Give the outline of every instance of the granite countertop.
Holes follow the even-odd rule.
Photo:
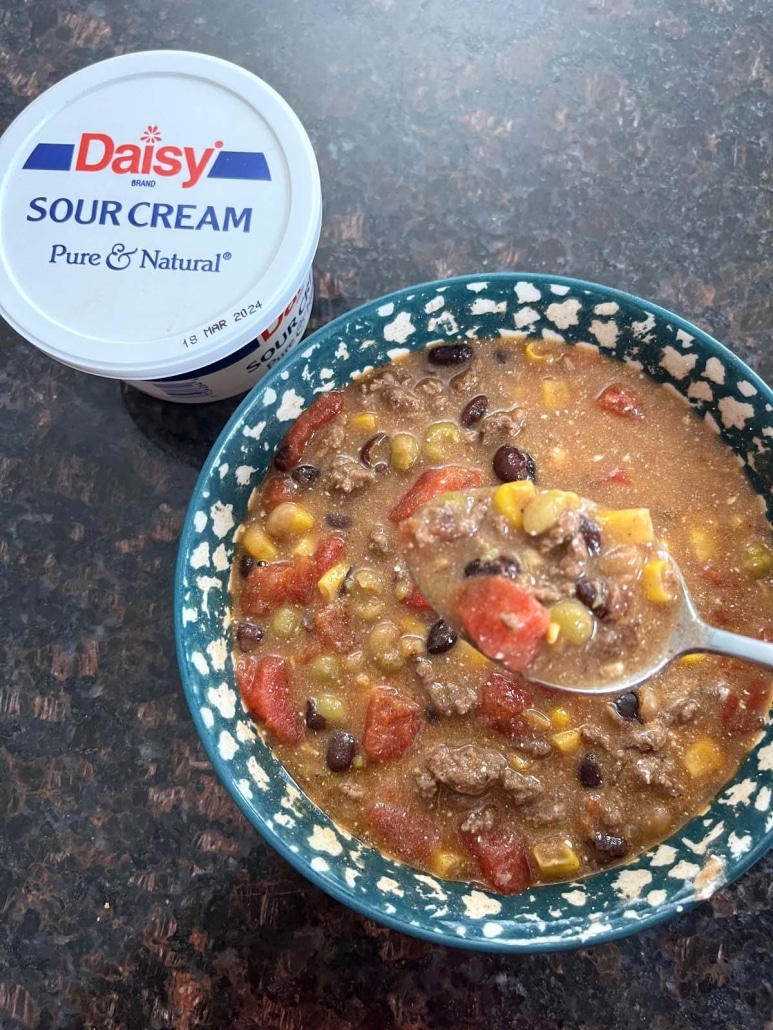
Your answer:
[[[172,645],[171,588],[178,533],[199,466],[235,401],[198,408],[175,407],[52,362],[2,324],[0,330],[0,1026],[5,1030],[264,1028],[326,1030],[681,1028],[773,1029],[771,856],[729,888],[668,925],[619,942],[564,954],[512,958],[458,952],[403,937],[341,907],[298,876],[255,835],[219,785],[198,742],[182,696]],[[0,130],[49,84],[100,58],[147,48],[182,48],[220,55],[259,73],[291,102],[310,132],[320,163],[325,204],[312,326],[390,289],[449,274],[518,268],[575,275],[630,290],[676,310],[731,345],[766,379],[773,380],[773,162],[771,158],[773,35],[770,0],[477,0],[219,0],[0,0]]]

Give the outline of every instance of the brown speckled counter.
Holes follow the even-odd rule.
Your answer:
[[[178,679],[172,644],[171,587],[178,532],[199,465],[234,404],[179,409],[51,362],[3,325],[0,332],[0,1023],[3,1030],[270,1028],[274,1030],[414,1030],[472,1027],[488,1030],[663,1029],[770,1030],[773,1026],[771,857],[695,911],[644,935],[574,953],[514,958],[458,953],[403,937],[342,908],[289,869],[250,829],[215,778],[193,731]],[[768,380],[773,379],[773,158],[773,21],[770,0],[426,0],[0,0],[0,129],[46,86],[92,61],[137,49],[168,47],[212,52],[257,72],[291,101],[310,132],[320,161],[325,207],[312,326],[390,289],[448,274],[513,268],[576,275],[633,291],[680,312],[731,345]]]

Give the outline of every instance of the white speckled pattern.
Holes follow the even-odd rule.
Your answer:
[[[631,933],[705,898],[758,858],[773,836],[773,732],[769,726],[765,739],[710,810],[669,841],[627,865],[573,884],[564,883],[507,899],[469,885],[441,881],[389,860],[340,831],[297,789],[252,725],[235,690],[229,652],[228,580],[236,527],[291,419],[308,405],[315,393],[339,387],[399,349],[414,349],[443,338],[524,334],[587,343],[643,368],[653,379],[679,392],[742,460],[753,484],[771,507],[773,395],[750,370],[701,331],[654,306],[592,284],[535,275],[494,275],[422,285],[367,305],[320,330],[255,388],[233,417],[202,473],[182,536],[176,588],[176,629],[182,678],[197,728],[216,770],[253,825],[298,869],[338,899],[407,933],[460,946],[497,951],[534,951],[574,947]]]

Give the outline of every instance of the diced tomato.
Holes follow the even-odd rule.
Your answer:
[[[268,481],[263,489],[261,497],[262,504],[266,511],[271,511],[283,502],[294,500],[298,492],[298,486],[293,480],[286,476],[275,476]]]
[[[596,403],[603,411],[620,417],[632,419],[642,419],[644,415],[638,395],[630,388],[619,383],[613,383],[606,387],[596,399]]]
[[[274,466],[281,471],[288,471],[301,462],[305,448],[317,431],[327,425],[344,409],[344,395],[340,392],[330,392],[319,395],[310,406],[296,420],[278,449],[274,459]]]
[[[307,605],[311,599],[313,588],[318,578],[314,559],[303,556],[290,561],[286,560],[276,561],[252,570],[244,582],[241,595],[241,607],[246,614],[260,616],[268,614],[276,607],[286,602]]]
[[[346,549],[346,541],[342,538],[334,535],[325,538],[319,543],[313,556],[315,564],[317,578],[321,576],[341,560]]]
[[[480,650],[489,657],[502,661],[510,669],[517,672],[525,672],[534,659],[548,628],[550,620],[547,609],[513,581],[499,576],[475,577],[466,582],[458,594],[457,609],[466,633]]]
[[[759,677],[751,681],[746,687],[729,694],[724,703],[722,711],[722,722],[727,732],[734,735],[746,735],[763,728],[770,703],[771,684],[769,680]]]
[[[409,609],[419,612],[424,612],[433,611],[433,607],[429,602],[414,584],[410,592],[403,602]]]
[[[460,466],[450,465],[443,467],[429,469],[422,473],[389,513],[389,518],[393,523],[398,523],[411,516],[424,504],[443,493],[480,486],[484,481],[484,476],[479,470]]]
[[[515,831],[494,827],[474,834],[462,832],[462,837],[468,849],[477,862],[483,878],[487,884],[500,893],[508,895],[522,892],[529,887],[532,881],[532,875],[529,863],[527,844]]]
[[[420,730],[422,722],[421,708],[414,702],[388,687],[378,687],[371,695],[367,707],[363,740],[363,749],[368,757],[377,761],[389,761],[401,757],[413,743]]]
[[[631,485],[632,481],[626,469],[618,466],[615,466],[607,471],[600,474],[594,481],[598,485],[603,485],[609,483],[620,485]]]
[[[342,601],[338,600],[320,609],[315,616],[316,637],[323,652],[332,650],[338,653],[346,654],[354,648],[355,638],[350,614]]]
[[[440,842],[440,834],[432,820],[413,813],[403,806],[378,801],[369,809],[368,818],[376,834],[387,849],[396,856],[410,862],[426,861]]]
[[[532,692],[524,679],[516,675],[510,676],[493,671],[481,686],[480,694],[479,713],[486,719],[493,721],[493,728],[499,732],[512,736],[523,735],[526,725],[521,717],[531,701]]]
[[[268,730],[282,743],[294,744],[299,742],[304,735],[303,722],[300,712],[294,709],[291,694],[292,685],[290,663],[279,656],[269,655],[259,659],[254,656],[241,656],[236,663],[236,681],[245,705],[252,715],[263,722]]]

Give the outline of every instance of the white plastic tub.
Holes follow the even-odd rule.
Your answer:
[[[245,391],[302,337],[309,318],[313,294],[311,266],[320,233],[321,197],[318,169],[309,138],[289,105],[258,77],[228,62],[200,54],[160,50],[123,56],[83,69],[54,86],[23,111],[0,139],[0,314],[23,336],[53,358],[88,373],[125,380],[148,394],[185,403],[219,400]]]

